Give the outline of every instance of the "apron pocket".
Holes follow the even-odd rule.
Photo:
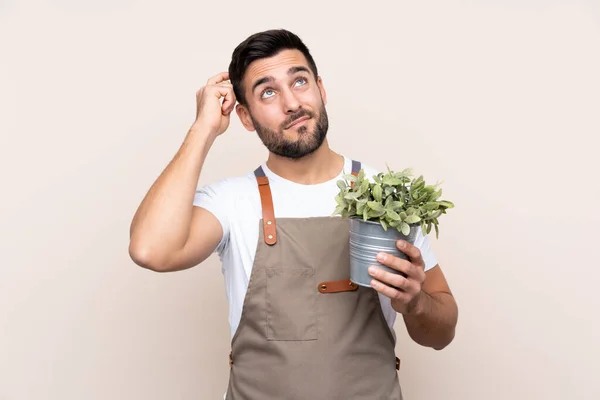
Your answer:
[[[317,315],[316,304],[317,296],[314,268],[266,268],[266,335],[268,340],[282,340],[301,341],[317,339]]]

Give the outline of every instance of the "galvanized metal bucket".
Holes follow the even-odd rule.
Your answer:
[[[406,255],[397,248],[396,244],[397,240],[404,240],[414,245],[419,228],[421,229],[419,225],[412,225],[408,237],[394,228],[388,227],[387,231],[383,229],[380,223],[373,221],[365,221],[358,217],[351,217],[349,226],[350,232],[349,244],[350,258],[350,280],[359,286],[371,287],[370,283],[373,278],[368,271],[369,266],[375,266],[392,273],[403,275],[400,271],[388,267],[378,262],[376,257],[379,252],[388,253],[403,259],[409,259]]]

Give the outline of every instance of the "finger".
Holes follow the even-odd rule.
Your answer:
[[[231,113],[233,111],[236,101],[234,97],[233,96],[229,96],[225,98],[225,100],[222,105],[222,111],[223,115],[227,115]]]
[[[410,288],[410,282],[406,278],[401,275],[395,274],[384,270],[375,266],[371,266],[369,269],[369,274],[379,281],[385,284],[394,288],[399,289],[403,291],[408,291]]]
[[[231,113],[234,109],[236,102],[236,98],[232,87],[227,90],[227,96],[225,96],[225,100],[223,102],[222,107],[222,111],[224,115],[227,115]]]
[[[216,87],[220,87],[229,89],[233,89],[233,85],[230,83],[226,82],[222,82],[222,83],[217,84],[206,87],[201,89],[196,92],[196,95],[198,98],[202,96],[203,91],[210,90],[210,88]]]
[[[410,294],[404,292],[392,287],[385,284],[375,279],[371,280],[371,286],[378,292],[391,299],[401,300],[406,301],[410,298]]]
[[[208,85],[215,85],[222,82],[229,80],[229,73],[227,72],[222,72],[208,79],[207,84]]]
[[[425,266],[423,261],[421,252],[419,248],[408,242],[404,240],[398,240],[396,244],[397,248],[408,256],[413,263],[421,266]]]
[[[229,83],[224,82],[219,84],[218,85],[218,86],[223,87],[229,89],[228,93],[230,93],[230,95],[225,97],[225,99],[222,105],[223,110],[223,114],[226,115],[232,112],[234,108],[236,101],[235,93],[233,90],[233,85]]]
[[[233,109],[235,105],[236,100],[234,92],[232,88],[224,86],[217,85],[212,87],[214,91],[215,96],[220,99],[223,98],[223,102],[221,106],[223,115],[229,114]]]
[[[377,255],[377,261],[386,266],[401,272],[409,276],[415,275],[415,267],[411,261],[407,260],[385,253],[381,253]]]
[[[209,88],[216,97],[220,99],[220,98],[229,96],[233,96],[233,89],[225,86],[218,85],[214,85]]]

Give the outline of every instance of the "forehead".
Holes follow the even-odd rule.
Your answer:
[[[257,60],[251,63],[247,69],[244,78],[246,88],[251,88],[252,84],[258,79],[268,76],[271,76],[277,80],[286,77],[290,67],[295,66],[304,66],[309,68],[308,63],[301,51],[294,49],[286,49],[271,57]]]

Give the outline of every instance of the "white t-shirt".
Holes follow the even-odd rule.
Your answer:
[[[238,326],[259,238],[259,222],[262,217],[262,211],[258,186],[253,170],[244,175],[226,178],[204,186],[196,192],[193,204],[212,212],[221,223],[224,235],[216,250],[222,263],[222,268],[229,305],[229,322],[232,339]],[[343,175],[352,171],[352,160],[344,156],[345,162],[344,170],[335,178],[323,183],[311,185],[298,184],[276,175],[263,162],[262,167],[269,181],[273,202],[275,218],[298,218],[331,216],[336,207],[335,197],[339,191],[337,182]],[[420,230],[415,245],[421,250],[427,271],[438,263],[430,245],[428,236],[423,236]],[[396,337],[393,328],[397,313],[391,306],[389,298],[379,294],[383,313],[392,333]],[[361,168],[365,169],[366,176],[370,178],[380,172],[362,163]]]

